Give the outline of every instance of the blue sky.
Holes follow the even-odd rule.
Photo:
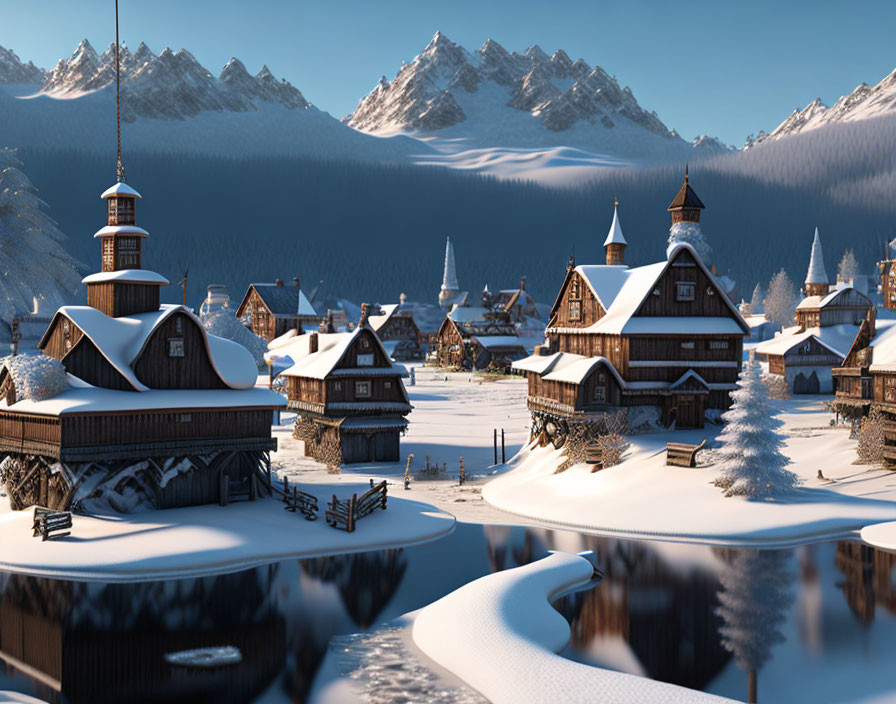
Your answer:
[[[134,49],[142,39],[156,52],[167,46],[187,48],[214,73],[232,56],[240,57],[254,73],[266,62],[275,74],[289,79],[316,105],[340,117],[350,112],[383,74],[392,79],[403,61],[413,59],[437,29],[472,50],[491,36],[509,50],[521,51],[535,42],[550,53],[557,47],[602,67],[632,89],[639,102],[688,139],[705,132],[740,146],[748,133],[773,128],[792,111],[819,96],[828,104],[863,81],[874,84],[896,67],[891,33],[896,23],[896,2],[833,3],[822,0],[732,2],[724,0],[626,0],[614,2],[570,0],[444,0],[435,3],[424,0],[121,0],[122,36]],[[48,69],[86,36],[99,49],[113,40],[112,0],[0,0],[0,44]]]

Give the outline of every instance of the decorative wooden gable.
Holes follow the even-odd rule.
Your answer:
[[[729,317],[742,322],[726,295],[718,286],[716,281],[697,260],[688,248],[681,247],[676,253],[637,310],[634,316],[648,316],[652,317],[673,316]]]
[[[582,404],[586,406],[595,405],[618,405],[620,401],[621,388],[617,376],[611,369],[607,363],[603,362],[594,367],[581,383]]]
[[[76,323],[62,313],[57,313],[37,347],[50,356],[61,361],[65,367],[67,372],[93,386],[117,390],[136,391],[136,389],[103,354],[90,338],[85,334]]]
[[[862,321],[855,339],[841,366],[843,367],[866,368],[872,364],[873,360],[873,349],[870,345],[874,337],[873,329],[870,320],[866,319]]]
[[[0,368],[0,399],[4,400],[9,407],[17,402],[17,394],[12,377],[7,368]]]
[[[835,364],[840,365],[842,357],[837,353],[822,344],[814,336],[809,338],[797,344],[784,354],[785,363],[796,363]]]
[[[441,345],[463,344],[463,337],[455,322],[451,318],[446,316],[441,325],[437,334],[437,338]]]
[[[375,334],[370,328],[363,327],[358,332],[341,359],[335,368],[340,369],[392,368],[392,364]]]
[[[149,336],[133,363],[134,373],[140,382],[152,389],[222,389],[229,388],[219,376],[210,359],[205,332],[194,318],[183,312],[178,312],[169,316],[158,325]]]
[[[670,387],[671,392],[677,394],[704,394],[709,393],[710,389],[704,380],[693,371],[688,371],[674,383]]]
[[[571,268],[565,278],[557,298],[551,310],[551,319],[548,327],[587,327],[595,323],[605,315],[606,311],[600,303],[583,276],[577,271]]]

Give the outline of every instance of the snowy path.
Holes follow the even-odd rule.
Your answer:
[[[783,546],[847,535],[869,524],[896,520],[896,478],[886,470],[855,464],[855,442],[845,428],[831,428],[819,397],[802,397],[778,403],[784,423],[785,452],[794,463],[788,467],[802,478],[803,486],[790,500],[774,502],[751,501],[741,498],[726,498],[712,483],[717,471],[708,465],[692,469],[665,466],[665,442],[672,441],[698,443],[703,437],[712,441],[719,428],[643,435],[632,438],[634,444],[621,465],[592,474],[588,465],[577,465],[558,475],[553,472],[564,456],[550,447],[536,449],[515,459],[513,470],[496,478],[483,488],[483,497],[497,508],[545,524],[617,536],[685,540],[731,545]],[[701,457],[701,465],[712,457],[707,453]],[[816,478],[820,469],[825,479]]]
[[[563,553],[557,553],[535,563],[483,577],[464,586],[420,611],[413,626],[413,641],[426,655],[462,679],[496,704],[520,704],[528,702],[602,702],[613,704],[650,702],[654,703],[725,702],[730,700],[631,675],[584,665],[554,654],[567,644],[570,634],[566,619],[551,607],[550,601],[564,592],[586,585],[592,577],[593,567],[585,558]]]

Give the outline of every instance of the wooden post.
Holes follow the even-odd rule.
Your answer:
[[[254,472],[249,478],[249,501],[255,501],[257,498],[258,491],[256,474],[255,476]]]
[[[506,463],[505,444],[505,432],[503,428],[501,430],[501,455],[502,463]]]
[[[289,492],[289,488],[288,477],[284,476],[283,479],[283,490],[284,494],[288,494]]]
[[[348,511],[347,526],[347,532],[353,532],[355,525],[355,508],[358,494],[354,493],[349,501]]]
[[[757,701],[757,671],[754,669],[750,669],[748,673],[748,692],[746,701],[753,704]]]
[[[494,459],[494,464],[496,465],[498,464],[497,455],[497,429],[493,429],[493,437]]]
[[[407,457],[407,462],[404,474],[404,490],[410,490],[410,480],[409,469],[411,464],[412,458],[415,456],[411,453]]]
[[[463,485],[465,482],[465,472],[463,460],[462,455],[459,460],[459,466],[460,464],[459,473],[459,485]]]

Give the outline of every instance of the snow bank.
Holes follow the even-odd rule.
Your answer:
[[[65,368],[58,360],[41,353],[34,355],[26,355],[8,356],[0,360],[0,368],[6,368],[11,376],[16,392],[16,400],[22,400],[41,401],[53,397],[68,390],[69,384]]]
[[[576,465],[557,475],[556,467],[566,459],[564,452],[550,446],[525,451],[509,463],[512,469],[483,486],[482,497],[496,508],[544,524],[608,535],[749,546],[787,546],[811,541],[845,536],[872,523],[896,520],[896,493],[890,473],[880,467],[855,467],[855,441],[849,439],[848,429],[828,427],[829,415],[818,401],[804,398],[770,403],[781,410],[785,440],[782,452],[792,461],[788,468],[799,476],[804,484],[789,497],[778,501],[754,501],[741,497],[727,497],[711,483],[719,476],[716,467],[681,468],[665,466],[666,442],[698,443],[705,438],[712,448],[718,428],[635,435],[624,463],[592,474],[590,465]],[[711,462],[712,454],[702,453],[697,457],[701,464]]]
[[[211,505],[110,516],[74,516],[71,537],[41,543],[32,537],[32,511],[10,511],[7,499],[0,499],[0,570],[56,578],[106,582],[132,582],[226,573],[283,560],[389,548],[426,542],[453,531],[454,517],[427,504],[390,495],[387,509],[365,517],[353,534],[327,526],[322,515],[324,504],[334,493],[343,498],[366,490],[368,485],[343,483],[300,486],[318,497],[322,508],[321,516],[314,523],[283,509],[280,502],[272,499],[235,503],[225,507]]]
[[[894,552],[896,552],[896,521],[885,522],[869,525],[861,529],[861,537],[864,542],[875,547]]]
[[[492,574],[470,583],[421,610],[413,626],[413,641],[427,656],[462,679],[496,704],[522,704],[526,702],[603,702],[612,704],[649,702],[656,703],[722,702],[730,700],[627,674],[600,669],[572,661],[555,654],[568,644],[570,633],[566,619],[551,607],[550,601],[561,593],[586,585],[593,576],[593,567],[585,558],[557,552],[540,561],[521,567]]]

